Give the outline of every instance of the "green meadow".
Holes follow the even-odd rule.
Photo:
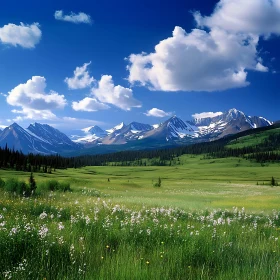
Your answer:
[[[25,197],[8,191],[3,187],[0,192],[0,279],[136,279],[279,279],[280,255],[280,186],[270,186],[271,178],[280,179],[280,165],[275,163],[258,164],[241,158],[207,159],[203,156],[185,155],[174,160],[171,166],[133,166],[129,167],[111,166],[86,167],[77,169],[57,170],[51,174],[33,173],[37,186],[35,196]],[[7,183],[12,177],[27,182],[31,173],[6,170],[0,170],[0,177]],[[61,183],[70,183],[71,191],[49,191],[45,187],[50,180],[56,180]],[[157,186],[160,177],[161,185]]]
[[[74,193],[78,195],[81,190],[95,190],[104,194],[116,203],[124,203],[128,206],[139,207],[143,205],[152,206],[163,206],[178,207],[184,209],[192,209],[196,210],[201,209],[243,207],[250,211],[268,211],[278,208],[280,201],[279,193],[280,189],[270,187],[270,182],[273,175],[276,180],[280,179],[280,164],[267,164],[263,165],[238,158],[210,159],[205,159],[201,156],[194,156],[184,155],[174,162],[178,164],[174,166],[146,166],[124,167],[115,166],[95,167],[88,167],[77,169],[57,170],[51,174],[39,173],[34,174],[37,183],[50,179],[69,182]],[[6,179],[11,177],[15,177],[27,180],[30,174],[25,172],[0,170],[0,178]],[[162,183],[160,188],[153,187],[160,176]]]

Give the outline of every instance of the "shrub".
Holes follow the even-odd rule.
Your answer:
[[[34,194],[37,187],[36,185],[36,181],[35,180],[32,171],[29,178],[29,185],[31,193],[32,193]]]
[[[71,183],[65,182],[59,182],[56,180],[50,180],[46,181],[40,185],[40,189],[44,191],[61,191],[65,192],[67,191],[71,191],[70,184]]]
[[[0,188],[3,188],[5,186],[5,182],[1,177],[0,179]]]
[[[278,182],[276,181],[274,177],[272,177],[271,180],[271,186],[278,186]]]
[[[24,196],[30,196],[32,193],[29,186],[26,182],[22,181],[18,181],[20,180],[13,178],[11,178],[7,180],[4,186],[5,191],[19,195]]]
[[[50,180],[45,182],[46,186],[46,189],[50,191],[55,191],[59,189],[59,182],[56,180]]]
[[[154,185],[154,187],[161,187],[161,179],[159,176],[158,180]]]
[[[58,190],[65,192],[67,191],[71,191],[70,184],[69,182],[61,182],[61,184],[60,182],[58,187],[60,188]]]
[[[5,191],[12,193],[16,193],[16,192],[18,188],[18,180],[13,178],[9,178],[9,180],[8,178],[5,184]]]

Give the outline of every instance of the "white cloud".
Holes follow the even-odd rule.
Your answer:
[[[132,54],[129,58],[130,65],[128,66],[129,74],[129,80],[131,83],[140,82],[141,85],[148,86],[151,90],[174,91],[206,91],[225,90],[231,88],[243,87],[249,84],[246,80],[247,74],[245,69],[255,69],[256,61],[256,46],[258,42],[258,38],[253,36],[249,37],[241,34],[230,34],[226,31],[221,29],[213,29],[209,32],[195,28],[191,33],[187,33],[180,27],[175,27],[172,37],[165,39],[155,46],[155,52],[148,54]]]
[[[256,70],[262,72],[267,72],[270,70],[268,69],[270,68],[266,67],[259,62],[258,62],[256,66]]]
[[[34,48],[36,44],[38,44],[41,38],[42,34],[41,29],[40,31],[40,26],[38,23],[34,23],[30,25],[22,23],[19,24],[21,25],[17,25],[10,23],[0,28],[0,40],[3,44],[7,44],[15,46],[20,46],[24,48]]]
[[[76,111],[86,111],[90,112],[102,110],[108,109],[111,108],[107,105],[98,101],[96,98],[91,98],[87,97],[82,100],[78,102],[73,102],[72,104],[72,108]]]
[[[160,109],[154,108],[153,108],[149,110],[145,113],[143,113],[147,116],[156,117],[163,117],[170,116],[173,114],[170,112],[166,112]]]
[[[198,12],[194,14],[198,26],[202,27],[206,26],[210,28],[221,28],[234,33],[245,33],[247,34],[252,33],[261,36],[261,35],[268,36],[273,33],[280,35],[280,0],[274,0],[222,0],[218,2],[212,15],[204,17]]]
[[[193,13],[198,26],[189,33],[180,27],[174,27],[173,36],[159,42],[155,47],[155,52],[147,53],[131,54],[128,59],[129,80],[131,84],[139,84],[147,87],[151,90],[172,91],[217,91],[248,86],[247,75],[248,70],[256,70],[262,72],[270,71],[262,62],[258,48],[260,38],[268,39],[271,34],[280,35],[280,0],[220,0],[211,16],[202,16],[199,12]]]
[[[32,79],[28,80],[25,84],[21,84],[17,86],[9,92],[6,100],[11,106],[21,107],[21,110],[13,110],[14,113],[21,114],[24,116],[20,118],[31,119],[51,119],[56,117],[51,110],[64,108],[67,103],[63,95],[59,95],[57,92],[51,91],[49,93],[45,93],[46,83],[46,78],[38,76],[33,76]]]
[[[223,114],[222,112],[204,112],[202,113],[196,113],[191,116],[196,119],[208,118],[212,118]]]
[[[88,63],[84,63],[84,65],[80,67],[76,67],[76,68],[74,71],[74,76],[71,78],[66,77],[64,81],[67,83],[69,89],[82,89],[88,87],[90,87],[93,82],[95,81],[93,77],[90,77],[88,70],[87,72],[87,67],[92,63],[90,62]]]
[[[56,10],[54,16],[56,20],[58,20],[70,22],[77,24],[82,23],[88,24],[92,24],[91,16],[85,13],[81,12],[80,12],[77,14],[72,12],[68,15],[64,15],[64,12],[61,10]]]
[[[92,93],[100,102],[104,103],[111,104],[122,109],[123,110],[127,111],[131,110],[132,107],[141,107],[141,102],[137,100],[133,97],[133,92],[130,88],[126,88],[119,85],[115,86],[111,76],[109,75],[103,75],[98,83],[97,87],[92,89]]]
[[[37,110],[28,108],[24,108],[21,110],[12,110],[12,112],[16,114],[21,114],[12,120],[15,122],[19,122],[27,119],[34,120],[57,120],[57,118],[55,114],[54,114],[49,110]]]

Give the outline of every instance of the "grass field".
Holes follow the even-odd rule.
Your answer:
[[[269,164],[265,166],[238,158],[208,160],[202,156],[181,156],[177,166],[152,167],[87,167],[79,169],[57,170],[52,174],[34,173],[38,187],[36,196],[29,198],[19,197],[0,189],[0,279],[159,279],[279,279],[280,249],[279,243],[280,231],[280,187],[271,187],[270,182],[272,175],[276,180],[280,179],[280,164]],[[40,189],[40,183],[52,179],[70,183],[72,192],[45,192]],[[5,180],[16,177],[27,181],[30,174],[22,172],[0,170],[0,178]],[[162,183],[161,187],[154,186],[160,176]]]

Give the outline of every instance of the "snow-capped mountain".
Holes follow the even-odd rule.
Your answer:
[[[36,123],[29,125],[29,126],[26,130],[27,132],[43,139],[55,147],[55,150],[61,150],[62,147],[64,150],[71,149],[77,149],[78,145],[77,144],[72,142],[65,134],[54,128],[46,124],[43,124]]]
[[[82,129],[84,135],[76,136],[78,135],[72,135],[71,137],[74,142],[86,144],[87,148],[89,146],[100,144],[124,144],[132,140],[136,140],[140,138],[145,132],[153,129],[152,125],[139,123],[137,122],[133,122],[126,126],[123,122],[110,129],[106,130],[106,131],[97,126]]]
[[[141,139],[142,139],[146,132],[152,130],[153,128],[152,126],[148,124],[144,124],[136,122],[133,122],[128,125],[126,125],[123,123],[117,126],[112,129],[107,130],[109,133],[106,137],[102,139],[101,143],[104,144],[124,144],[130,141]]]
[[[7,146],[11,149],[21,151],[26,154],[28,153],[41,154],[55,154],[59,153],[63,151],[75,150],[80,148],[80,146],[72,142],[66,135],[55,129],[47,125],[42,125],[37,123],[29,126],[28,129],[24,129],[16,123],[14,123],[3,130],[0,134],[0,146],[3,147]]]
[[[170,141],[174,141],[182,139],[186,137],[192,137],[197,129],[197,128],[175,116],[174,116],[169,119],[163,123],[158,125],[158,126],[154,125],[152,130],[144,134],[142,138],[151,138],[161,140]]]
[[[253,117],[245,115],[243,112],[233,108],[229,110],[218,116],[212,118],[194,119],[193,121],[187,122],[197,127],[198,131],[195,134],[196,137],[202,137],[210,139],[217,139],[225,136],[231,134],[233,134],[250,129],[271,125],[271,122],[262,117]]]
[[[126,144],[132,141],[140,140],[144,139],[151,140],[163,143],[191,143],[212,140],[221,138],[227,135],[237,133],[249,129],[270,125],[271,122],[262,117],[251,117],[236,109],[231,109],[214,117],[195,119],[191,121],[184,121],[176,116],[174,116],[162,123],[152,125],[133,122],[128,125],[121,123],[111,129],[106,130],[106,134],[100,127],[98,131],[102,133],[97,136],[88,135],[80,137],[75,142],[86,143],[86,147],[90,147],[103,144],[104,145],[119,145]],[[82,130],[88,133],[89,128],[87,128]]]
[[[106,136],[109,134],[98,126],[91,126],[81,130],[83,133],[83,135],[71,135],[71,138],[73,142],[82,144],[91,143],[97,140]]]
[[[92,126],[81,130],[84,131],[86,133],[91,133],[89,134],[96,135],[98,137],[103,137],[107,135],[107,132],[100,128],[99,126],[95,125],[96,126]]]
[[[5,147],[7,143],[9,148],[21,151],[24,153],[57,154],[72,152],[76,153],[81,149],[86,149],[92,147],[98,147],[101,145],[122,145],[132,143],[126,147],[134,147],[134,149],[148,148],[168,145],[193,143],[218,139],[228,135],[237,133],[245,130],[272,125],[270,121],[262,117],[253,116],[249,116],[238,110],[232,109],[212,118],[193,119],[192,121],[184,121],[176,116],[171,117],[163,123],[152,125],[135,122],[125,125],[123,122],[111,129],[105,130],[97,126],[88,127],[81,130],[82,135],[72,135],[71,140],[63,133],[49,125],[36,123],[32,124],[26,129],[15,123],[0,132],[0,146]]]
[[[110,134],[114,133],[114,132],[122,129],[125,125],[122,121],[121,123],[111,129],[106,130],[108,134]]]

